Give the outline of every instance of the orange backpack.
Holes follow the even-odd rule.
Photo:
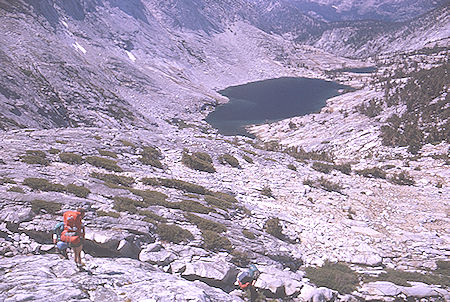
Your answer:
[[[76,211],[67,211],[63,214],[64,226],[64,230],[61,234],[61,240],[68,243],[77,245],[80,241],[80,238],[84,238],[84,229],[81,221],[82,217],[81,213]]]

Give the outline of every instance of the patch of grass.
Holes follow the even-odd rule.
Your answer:
[[[61,204],[54,202],[47,201],[43,200],[33,200],[32,202],[31,200],[32,211],[37,214],[38,214],[42,211],[44,211],[50,214],[55,214],[61,210]]]
[[[211,157],[208,153],[204,152],[195,152],[191,155],[201,160],[211,163],[213,163],[213,161]]]
[[[116,153],[111,151],[107,150],[98,149],[99,154],[103,156],[109,157],[117,159],[118,157]]]
[[[366,169],[356,171],[356,173],[365,177],[370,178],[377,178],[386,179],[386,172],[384,171],[380,168],[376,167],[371,167],[373,168],[364,168]]]
[[[81,155],[74,153],[66,152],[64,152],[59,154],[59,157],[61,161],[69,164],[81,164],[83,163],[83,159]]]
[[[233,156],[229,154],[224,154],[219,157],[219,162],[222,164],[228,164],[233,167],[236,168],[240,168],[240,165],[238,160]]]
[[[376,277],[370,277],[366,278],[366,281],[387,281],[401,286],[405,286],[409,287],[412,285],[408,282],[422,282],[431,285],[441,285],[445,287],[450,286],[450,278],[448,272],[448,270],[443,273],[438,271],[439,270],[428,273],[410,272],[399,270],[389,269],[385,269],[385,273],[380,274]]]
[[[222,236],[216,232],[208,230],[202,230],[202,234],[204,242],[203,243],[203,248],[213,251],[226,251],[231,252],[233,249],[232,245],[228,238],[224,236]]]
[[[61,152],[61,151],[60,149],[52,148],[47,151],[51,154],[55,155]]]
[[[226,201],[230,203],[238,203],[237,199],[232,195],[227,193],[219,192],[218,192],[207,190],[206,194],[222,200]]]
[[[270,187],[268,186],[264,186],[260,191],[261,195],[271,198],[274,198],[273,193]]]
[[[239,267],[248,267],[249,263],[250,265],[250,260],[248,255],[246,252],[236,251],[238,250],[234,250],[231,252],[232,258],[230,262],[234,264]]]
[[[326,287],[337,291],[342,294],[350,293],[357,289],[360,279],[359,274],[353,271],[346,265],[342,263],[332,263],[327,261],[322,267],[315,268],[311,267],[306,268],[306,277],[310,279],[312,283],[319,287]]]
[[[300,161],[311,160],[324,161],[329,162],[333,162],[334,155],[330,152],[322,151],[312,151],[308,152],[306,151],[301,147],[291,147],[284,150],[282,151],[292,156],[298,160]]]
[[[141,156],[139,159],[143,164],[152,166],[161,169],[163,168],[162,162],[161,164],[160,159],[162,159],[162,154],[160,150],[155,147],[147,146],[142,149]]]
[[[168,207],[169,203],[165,200],[169,197],[167,195],[160,192],[149,190],[142,190],[134,189],[130,188],[129,191],[135,195],[139,196],[143,198],[143,203],[147,206],[154,206],[156,205],[161,206]]]
[[[247,238],[252,240],[256,238],[256,237],[253,232],[252,232],[248,230],[244,229],[243,231],[242,229],[242,234]]]
[[[209,205],[225,210],[230,209],[235,207],[235,204],[226,200],[217,198],[209,195],[205,195],[205,200]]]
[[[90,157],[86,157],[86,162],[87,162],[92,165],[97,167],[106,169],[107,170],[117,172],[121,172],[123,171],[121,167],[119,167],[115,161],[110,159],[105,158],[96,156],[88,156]]]
[[[58,184],[52,183],[45,179],[41,178],[25,178],[23,182],[23,184],[35,190],[48,191],[60,192],[64,192],[65,190],[65,186],[61,184]]]
[[[74,184],[68,184],[65,189],[67,191],[65,192],[71,193],[78,197],[82,198],[86,198],[91,192],[89,189],[83,186],[78,186]]]
[[[332,165],[320,162],[315,162],[312,164],[312,168],[317,171],[327,174],[331,172],[333,170]]]
[[[104,181],[107,183],[109,183],[117,185],[121,185],[126,187],[130,187],[135,183],[135,179],[131,177],[128,177],[119,175],[102,173],[93,172],[90,176]]]
[[[175,209],[179,209],[183,211],[190,212],[194,212],[204,214],[206,214],[210,212],[214,212],[214,209],[213,209],[209,207],[205,206],[199,202],[192,200],[185,200],[178,202],[174,202],[168,203],[168,205],[167,206]]]
[[[145,204],[141,201],[125,197],[120,197],[118,196],[114,198],[114,204],[113,209],[119,212],[127,212],[131,214],[137,214],[138,212],[137,206],[138,207],[145,207]]]
[[[106,211],[98,210],[96,212],[97,216],[106,216],[115,218],[119,218],[120,217],[120,213],[110,211]]]
[[[255,163],[254,162],[252,158],[246,155],[243,155],[242,158],[247,162],[251,164]]]
[[[243,150],[241,151],[243,151],[254,156],[257,156],[257,153],[253,151],[245,149]]]
[[[186,192],[199,194],[204,195],[206,191],[206,189],[202,186],[191,183],[184,181],[175,179],[159,178],[158,179],[152,178],[143,178],[142,181],[144,184],[156,186],[163,186],[165,187],[177,189]]]
[[[197,153],[195,153],[191,155],[187,152],[183,151],[182,155],[182,159],[181,162],[186,166],[192,169],[205,172],[212,173],[216,172],[216,171],[212,163],[208,161],[203,159],[204,157],[205,156],[201,156],[200,158],[195,155]]]
[[[167,219],[154,213],[154,212],[147,210],[141,210],[137,213],[140,215],[145,216],[144,220],[151,223],[158,222],[166,222],[167,220]]]
[[[191,223],[196,225],[200,230],[205,231],[203,230],[213,231],[217,233],[221,233],[227,231],[226,226],[220,223],[216,222],[200,217],[197,215],[189,213],[185,213],[184,215],[187,220]]]
[[[21,155],[21,161],[26,163],[29,164],[35,164],[40,165],[47,166],[51,163],[50,162],[46,157],[46,156],[45,152],[38,150],[27,150],[25,155]]]
[[[289,169],[295,171],[297,171],[297,169],[295,165],[291,164],[290,164],[286,167]]]
[[[25,193],[23,189],[21,187],[17,186],[14,186],[10,188],[6,191],[11,192],[20,193],[24,194]]]
[[[136,148],[136,145],[133,143],[129,141],[125,140],[119,140],[123,145],[127,147]]]
[[[349,175],[350,175],[352,171],[351,164],[349,163],[343,163],[345,164],[334,165],[333,167],[334,169],[339,171],[344,174]]]
[[[98,135],[94,135],[93,138],[97,140],[102,140],[102,137]]]
[[[284,240],[285,237],[282,232],[282,227],[279,222],[279,219],[277,218],[269,218],[266,222],[265,221],[264,228],[268,234],[270,234],[275,237],[279,239]]]
[[[194,236],[189,231],[182,228],[176,225],[172,224],[169,224],[161,223],[157,225],[156,232],[160,238],[162,240],[175,243],[180,243],[186,241],[188,241],[194,239]]]
[[[405,171],[401,171],[403,172],[393,174],[389,181],[395,184],[402,185],[409,185],[411,186],[415,184],[415,183],[414,179]]]
[[[341,184],[340,183],[336,183],[322,177],[317,180],[317,182],[319,187],[327,191],[331,192],[335,191],[334,192],[342,193],[341,192],[343,188]]]
[[[57,140],[54,142],[61,144],[67,144],[68,142],[64,140]]]
[[[9,184],[17,184],[15,183],[17,182],[12,179],[8,177],[3,177],[5,178],[0,178],[0,185],[2,185],[6,183]]]

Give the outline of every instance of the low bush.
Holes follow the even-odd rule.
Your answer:
[[[233,167],[236,168],[240,168],[240,165],[238,160],[233,156],[229,154],[224,154],[219,157],[219,162],[222,164],[228,164]]]
[[[297,169],[295,165],[291,164],[290,164],[286,167],[289,169],[295,171],[297,171]]]
[[[125,140],[119,140],[123,145],[127,147],[136,148],[136,145],[133,143],[129,141]]]
[[[59,149],[54,148],[50,148],[48,152],[51,154],[55,155],[61,152],[61,150]]]
[[[252,158],[246,155],[243,155],[242,158],[247,162],[251,164],[255,163],[254,162]]]
[[[17,186],[14,186],[10,188],[6,191],[11,192],[20,193],[24,194],[25,193],[23,189],[21,187]]]
[[[145,204],[141,201],[140,201],[125,197],[115,197],[114,200],[114,204],[113,209],[119,212],[127,212],[131,214],[135,214],[139,212],[138,211],[137,207],[145,207]]]
[[[331,172],[333,170],[333,166],[332,165],[319,162],[315,162],[312,164],[312,168],[317,171],[327,174]]]
[[[250,260],[248,255],[246,252],[236,251],[238,250],[234,250],[231,252],[232,258],[230,262],[239,267],[243,267],[242,268],[246,267],[250,264]]]
[[[152,206],[157,205],[167,207],[169,203],[165,200],[169,197],[167,195],[160,192],[149,190],[145,190],[131,189],[130,187],[129,191],[135,195],[139,196],[143,198],[143,203],[147,206]]]
[[[69,164],[81,164],[83,163],[83,159],[81,155],[74,153],[67,152],[63,152],[59,154],[59,157],[61,161]]]
[[[192,200],[182,200],[184,201],[176,202],[172,202],[167,204],[167,208],[168,207],[176,209],[179,209],[183,211],[189,212],[193,212],[205,214],[215,211],[213,209],[206,206],[196,201]]]
[[[106,211],[98,210],[96,212],[97,216],[106,216],[115,218],[119,218],[120,217],[120,213],[110,211]]]
[[[211,157],[208,153],[204,152],[195,152],[191,155],[201,160],[211,163],[213,163],[213,161]]]
[[[370,277],[366,278],[366,281],[386,281],[391,282],[397,285],[409,287],[411,286],[411,282],[418,282],[425,283],[431,285],[440,285],[446,287],[450,286],[450,279],[448,274],[448,270],[443,273],[438,271],[435,271],[427,273],[414,272],[410,272],[399,270],[389,269],[385,269],[385,271],[376,277]]]
[[[61,210],[61,204],[54,202],[47,201],[43,200],[33,200],[32,202],[31,200],[32,211],[37,214],[38,214],[42,211],[44,211],[50,214],[55,214]]]
[[[191,223],[196,225],[199,229],[203,231],[204,230],[213,231],[217,233],[221,233],[227,231],[226,226],[220,223],[209,220],[190,213],[185,213],[184,215],[187,220]]]
[[[225,210],[230,209],[235,207],[234,203],[208,195],[205,195],[205,200],[209,205]]]
[[[274,197],[272,191],[270,187],[266,186],[264,186],[260,191],[261,194],[265,196],[270,198]]]
[[[90,194],[90,190],[87,188],[83,186],[78,186],[74,184],[68,184],[66,187],[66,192],[71,193],[77,196],[78,197],[85,198]]]
[[[344,174],[349,175],[350,175],[352,171],[351,164],[349,163],[343,163],[345,164],[335,165],[333,167],[334,169],[339,171]]]
[[[35,164],[40,165],[47,166],[51,163],[50,162],[46,157],[46,156],[45,152],[37,150],[27,150],[25,155],[21,156],[21,161],[28,164]]]
[[[162,240],[171,242],[176,243],[180,243],[186,241],[188,241],[194,239],[194,236],[189,231],[182,228],[176,225],[170,224],[161,223],[157,225],[156,232],[160,238]]]
[[[117,172],[121,172],[123,171],[121,167],[119,167],[115,161],[110,159],[105,158],[96,156],[88,156],[90,157],[86,157],[86,162],[87,162],[92,165],[97,167],[106,169],[107,170]]]
[[[243,235],[247,238],[249,239],[253,239],[252,240],[256,238],[253,232],[252,232],[248,230],[244,229],[245,230],[242,230]]]
[[[270,218],[265,222],[264,227],[264,228],[268,234],[270,234],[275,237],[279,239],[283,240],[285,236],[283,235],[282,231],[282,227],[279,222],[279,219],[277,218]]]
[[[15,183],[17,182],[12,179],[8,177],[3,177],[5,178],[0,178],[0,185],[2,185],[6,183],[9,184],[17,184]]]
[[[238,203],[237,199],[232,195],[227,193],[219,192],[218,192],[207,190],[206,194],[222,200],[226,201],[230,203]]]
[[[353,292],[359,284],[359,274],[353,271],[346,265],[342,263],[332,263],[327,261],[322,267],[313,268],[311,267],[306,268],[306,277],[310,279],[312,283],[319,287],[326,287],[337,291],[342,294],[345,294]]]
[[[225,237],[220,235],[216,232],[208,230],[202,230],[202,234],[204,242],[203,243],[203,248],[213,251],[226,251],[231,252],[233,249],[231,242]]]
[[[146,220],[145,218],[144,220],[151,223],[158,222],[166,222],[167,220],[167,219],[154,213],[154,212],[147,210],[141,210],[137,213],[140,215],[145,216]]]
[[[39,178],[25,178],[23,182],[23,184],[35,190],[60,192],[64,192],[65,190],[65,186],[61,184],[56,184],[52,183],[45,179]]]
[[[216,171],[212,163],[201,158],[196,157],[193,153],[193,155],[189,155],[188,153],[184,151],[182,155],[182,160],[181,160],[184,165],[192,169],[205,172],[212,173],[216,172]]]
[[[386,179],[386,172],[384,171],[380,168],[376,167],[371,167],[373,168],[364,168],[366,169],[356,171],[356,173],[365,177],[372,178],[377,178]]]
[[[99,154],[103,156],[111,157],[112,158],[116,158],[114,159],[118,158],[117,154],[114,152],[107,150],[98,149]]]
[[[57,140],[54,142],[61,144],[67,144],[68,142],[69,141],[61,140]]]
[[[392,183],[400,185],[414,185],[415,183],[414,179],[405,171],[401,171],[403,172],[396,174],[398,173],[391,175],[393,176],[389,179]]]
[[[105,182],[117,185],[121,185],[127,187],[129,187],[135,183],[135,179],[131,177],[128,177],[119,175],[102,173],[93,172],[92,174],[91,172],[91,177],[92,177],[105,181]]]
[[[343,188],[341,184],[339,183],[335,183],[322,177],[317,180],[317,182],[319,187],[327,191],[331,192],[335,191],[334,192],[342,193],[341,192]]]
[[[146,146],[148,147],[143,147],[143,151],[142,149],[140,160],[143,164],[152,166],[161,169],[164,167],[160,161],[161,157],[162,159],[162,154],[158,148],[154,147]]]

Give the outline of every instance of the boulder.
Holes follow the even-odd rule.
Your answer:
[[[32,220],[34,216],[34,214],[31,209],[32,208],[16,205],[18,206],[12,206],[3,208],[0,214],[0,221],[10,222],[15,223],[19,223]]]
[[[175,254],[171,252],[164,249],[163,248],[162,250],[160,245],[159,248],[155,248],[155,245],[151,245],[149,246],[148,246],[139,253],[139,260],[145,262],[146,262],[160,266],[166,266],[172,262],[177,258]]]
[[[382,263],[383,259],[381,256],[374,254],[358,254],[360,255],[355,255],[350,259],[349,263],[360,264],[370,266],[380,266]]]
[[[302,288],[298,297],[304,301],[319,302],[332,301],[336,298],[337,294],[337,292],[327,288],[321,287],[322,288],[317,288],[313,286],[305,284]]]
[[[402,287],[395,284],[391,282],[383,281],[377,281],[375,282],[371,282],[363,285],[360,291],[361,292],[366,293],[373,296],[394,296],[399,295],[402,291]]]
[[[266,291],[270,291],[274,295],[278,297],[294,296],[295,294],[299,292],[303,285],[302,279],[304,275],[303,273],[294,273],[290,271],[284,270],[284,271],[272,266],[268,267],[259,267],[261,273],[255,283],[255,287],[259,288]]]

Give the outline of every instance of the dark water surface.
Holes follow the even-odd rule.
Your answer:
[[[343,72],[362,73],[372,73],[378,70],[377,69],[376,67],[363,67],[359,68],[350,68],[338,69],[334,71]]]
[[[219,106],[206,117],[206,121],[224,135],[243,135],[253,137],[243,127],[252,124],[258,124],[275,121],[291,117],[304,115],[318,111],[326,105],[326,99],[339,95],[341,89],[345,89],[350,87],[333,82],[318,79],[302,78],[279,78],[250,83],[243,85],[230,87],[218,92],[231,100],[227,103]]]

